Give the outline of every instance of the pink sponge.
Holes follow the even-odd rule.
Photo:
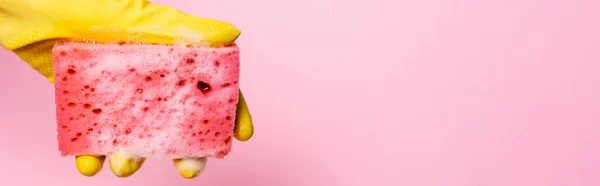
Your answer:
[[[63,155],[107,155],[117,152],[125,152],[144,157],[178,158],[193,157],[205,157],[222,158],[230,152],[238,97],[239,59],[239,49],[236,45],[219,48],[200,48],[177,46],[130,44],[97,44],[73,42],[60,42],[53,49],[54,65],[56,77],[55,86],[59,149]]]

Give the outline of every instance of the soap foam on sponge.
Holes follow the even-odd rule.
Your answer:
[[[239,49],[235,45],[217,48],[136,44],[96,44],[73,42],[59,42],[53,49],[55,72],[55,89],[57,112],[59,149],[63,155],[106,155],[118,152],[123,152],[143,157],[167,158],[204,157],[222,158],[230,152],[239,90],[238,86],[239,74]]]

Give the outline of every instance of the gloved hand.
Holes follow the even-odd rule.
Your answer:
[[[169,44],[182,43],[200,46],[223,46],[233,43],[240,34],[240,30],[231,24],[213,19],[196,17],[166,6],[151,3],[145,0],[0,0],[0,43],[5,49],[13,51],[33,68],[46,77],[49,82],[54,82],[53,62],[51,52],[52,47],[55,42],[62,39],[85,40],[103,42],[121,42],[158,43]],[[240,141],[247,141],[253,134],[253,125],[245,100],[240,92],[234,136]],[[111,157],[110,166],[114,174],[121,177],[126,177],[136,172],[143,163],[143,159],[139,160],[116,155]],[[105,157],[89,156],[78,156],[75,161],[79,172],[87,176],[93,176],[101,170]],[[201,170],[191,169],[185,165],[184,160],[174,160],[175,165],[183,176],[187,178],[195,177]],[[203,166],[206,159],[187,160],[192,161]]]

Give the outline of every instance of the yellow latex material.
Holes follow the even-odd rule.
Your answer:
[[[177,159],[173,160],[175,167],[182,177],[187,179],[191,179],[196,177],[204,170],[207,160],[206,156],[202,158],[195,158]]]
[[[114,153],[116,154],[109,155],[109,163],[111,170],[115,176],[123,178],[128,177],[132,175],[139,170],[145,161],[145,158],[135,157],[133,157],[125,153]]]
[[[88,40],[102,42],[129,42],[175,44],[191,44],[201,46],[222,46],[231,44],[237,39],[241,32],[238,28],[229,23],[209,18],[200,18],[163,5],[154,4],[146,0],[80,0],[76,1],[68,0],[0,0],[0,43],[5,49],[15,51],[19,56],[52,82],[54,77],[52,66],[52,59],[49,55],[52,43],[58,39]],[[30,47],[26,45],[35,45]]]
[[[83,41],[106,42],[128,42],[170,44],[180,44],[217,47],[232,44],[242,32],[232,24],[214,19],[196,17],[167,6],[152,3],[146,0],[0,0],[0,45],[6,49],[12,51],[42,75],[50,82],[54,82],[53,61],[51,51],[55,42],[64,39]],[[242,142],[248,140],[253,134],[253,126],[247,106],[240,90],[240,100],[238,104],[235,131],[235,138]],[[83,175],[92,176],[101,170],[105,156],[80,156],[76,158],[77,168]],[[136,162],[125,168],[132,171],[120,172],[121,175],[133,174],[143,162]]]
[[[103,167],[104,162],[105,160],[105,156],[98,157],[96,156],[89,156],[85,155],[83,156],[77,156],[76,159],[76,166],[78,170],[82,175],[90,177],[95,175],[99,172],[100,172]]]
[[[240,89],[239,96],[239,100],[237,106],[236,121],[236,125],[234,131],[234,137],[240,141],[246,141],[250,139],[253,135],[254,133],[254,128],[252,124],[252,119],[249,111],[244,97]]]

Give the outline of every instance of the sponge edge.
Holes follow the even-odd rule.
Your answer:
[[[116,43],[100,44],[65,41],[56,43],[53,50],[55,77],[55,92],[59,149],[63,155],[107,155],[117,153],[125,153],[148,158],[171,158],[202,157],[223,158],[230,152],[238,99],[239,63],[239,48],[235,45],[217,48],[176,46],[141,44],[120,44]]]

